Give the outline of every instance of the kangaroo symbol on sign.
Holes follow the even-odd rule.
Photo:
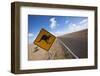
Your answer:
[[[48,44],[49,44],[48,40],[49,40],[51,36],[49,35],[50,36],[44,35],[43,35],[38,42],[42,42],[40,41],[43,40]]]

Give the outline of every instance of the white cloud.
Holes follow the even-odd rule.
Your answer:
[[[50,28],[53,29],[57,26],[57,22],[55,18],[56,17],[54,17],[50,19],[51,25],[50,23]]]
[[[35,37],[33,33],[28,33],[28,35],[29,41],[28,39],[29,44],[32,44],[35,39]]]
[[[88,21],[89,20],[85,19],[83,20],[77,24],[73,23],[70,23],[67,31],[65,32],[69,33],[77,31],[83,30],[88,28]]]
[[[61,31],[60,30],[55,32],[54,33],[55,36],[60,36],[66,34],[66,31],[65,30]]]
[[[70,22],[67,20],[64,22],[67,24]]]
[[[28,36],[29,37],[33,37],[35,35],[33,33],[29,33]]]
[[[89,23],[88,22],[88,21],[89,20],[86,19],[82,20],[79,24]]]
[[[69,27],[67,27],[64,29],[63,30],[58,30],[54,32],[50,32],[53,33],[55,36],[60,36],[69,33],[78,31],[83,30],[88,28],[88,20],[86,19],[81,21],[80,23],[76,24],[75,23],[71,23],[68,25]],[[66,29],[67,28],[67,29]]]

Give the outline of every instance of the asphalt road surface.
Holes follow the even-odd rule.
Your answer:
[[[88,40],[87,42],[88,38],[87,40],[88,33],[86,32],[89,30],[85,29],[87,30],[84,30],[72,33],[63,35],[63,36],[58,37],[59,40],[62,45],[63,46],[67,47],[67,48],[72,54],[75,58],[87,58],[88,56]]]

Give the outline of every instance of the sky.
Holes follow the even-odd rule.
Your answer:
[[[59,36],[69,33],[85,29],[89,28],[88,27],[88,17],[84,17],[70,16],[54,16],[50,15],[52,16],[48,15],[49,16],[45,15],[28,15],[28,35],[29,43],[33,43],[38,34],[42,27],[43,28],[45,29],[54,35],[57,36]]]

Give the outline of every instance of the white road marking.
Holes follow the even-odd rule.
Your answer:
[[[68,50],[75,58],[79,59],[79,57],[74,54],[64,43],[64,42],[59,39],[58,39],[63,46],[67,49],[68,49]]]

